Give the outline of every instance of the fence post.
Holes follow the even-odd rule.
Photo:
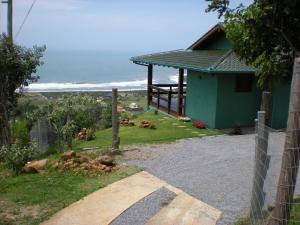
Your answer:
[[[253,182],[251,201],[250,214],[250,218],[253,220],[259,220],[263,219],[263,209],[265,197],[265,194],[263,190],[265,178],[266,178],[270,158],[267,154],[268,146],[268,136],[269,136],[267,128],[265,124],[266,122],[266,111],[259,111],[258,114],[256,129],[257,134],[255,138],[256,142],[255,157],[255,164]]]
[[[272,93],[270,92],[264,91],[262,94],[262,100],[261,107],[261,111],[265,111],[266,113],[266,123],[264,124],[269,125],[271,117],[272,101]]]
[[[118,89],[112,89],[112,148],[113,150],[117,150],[119,149],[120,139],[118,135],[119,131],[119,121],[117,108],[118,102]]]

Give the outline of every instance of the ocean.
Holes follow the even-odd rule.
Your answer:
[[[134,64],[130,60],[131,57],[143,54],[142,53],[132,52],[125,53],[121,52],[82,51],[52,51],[46,50],[43,58],[44,64],[39,68],[37,73],[40,77],[39,82],[31,84],[24,90],[28,92],[55,92],[88,91],[108,91],[113,88],[117,88],[120,90],[142,90],[146,89],[147,81],[147,67]],[[176,83],[178,71],[170,68],[154,66],[154,83]]]

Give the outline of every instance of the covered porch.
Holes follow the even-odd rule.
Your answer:
[[[184,82],[184,69],[179,69],[178,80],[178,84],[153,84],[153,64],[148,64],[148,72],[147,99],[147,103],[148,107],[153,107],[157,109],[172,115],[175,116],[185,116],[186,89],[186,85]]]

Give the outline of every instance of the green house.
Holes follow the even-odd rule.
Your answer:
[[[244,127],[253,126],[256,116],[261,104],[261,91],[256,85],[255,68],[248,66],[236,56],[230,43],[226,36],[225,30],[222,24],[218,24],[209,31],[186,50],[178,50],[134,57],[131,59],[134,63],[148,67],[148,106],[157,108],[157,109],[176,116],[187,116],[193,120],[205,123],[208,127],[220,129],[233,127],[236,123]],[[270,126],[276,129],[286,127],[289,98],[290,84],[282,84],[278,85],[274,85],[272,92],[272,109],[270,121]],[[179,69],[178,84],[153,84],[153,66],[164,66]],[[187,74],[186,80],[184,76],[185,70]]]

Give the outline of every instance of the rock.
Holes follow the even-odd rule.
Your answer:
[[[28,164],[24,166],[21,171],[23,173],[28,173],[29,174],[34,173],[38,173],[38,169],[37,171],[34,167],[30,166]]]
[[[89,162],[90,160],[88,157],[80,155],[78,155],[76,159],[74,159],[75,162],[80,163],[80,164]]]
[[[44,170],[46,163],[47,165],[48,159],[44,159],[42,160],[34,161],[26,164],[23,168],[22,171],[26,173],[34,173],[39,172],[43,170]]]
[[[111,172],[111,168],[109,167],[107,167],[103,170],[106,172]]]
[[[61,157],[64,161],[65,160],[71,159],[76,156],[76,153],[73,151],[68,151],[64,153],[63,154]]]
[[[115,163],[113,162],[114,160],[112,157],[108,156],[102,156],[99,160],[100,163],[107,166],[111,166]]]

